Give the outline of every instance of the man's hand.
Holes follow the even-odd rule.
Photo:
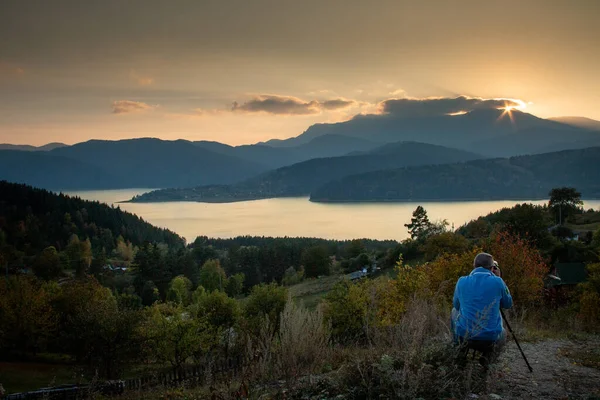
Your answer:
[[[491,270],[493,274],[499,277],[502,277],[502,273],[497,262],[495,260]]]

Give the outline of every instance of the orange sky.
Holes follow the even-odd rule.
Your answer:
[[[40,145],[52,141],[71,143],[92,139],[115,139],[149,136],[167,139],[214,140],[235,145],[298,135],[313,123],[341,121],[361,112],[374,112],[379,102],[389,98],[467,95],[472,97],[521,99],[528,104],[526,111],[542,117],[576,115],[600,119],[600,80],[596,69],[600,62],[600,0],[578,1],[531,0],[492,2],[473,1],[309,0],[302,1],[266,0],[179,0],[171,2],[156,0],[111,0],[87,2],[65,0],[30,2],[3,0],[0,6],[0,142]]]

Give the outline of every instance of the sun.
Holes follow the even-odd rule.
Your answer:
[[[512,111],[517,110],[521,110],[526,108],[526,103],[520,100],[516,99],[505,99],[503,106],[498,109],[503,111],[501,115],[497,118],[501,120],[504,116],[508,116],[512,123],[515,124],[514,117]]]

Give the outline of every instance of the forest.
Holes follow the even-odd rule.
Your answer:
[[[487,250],[498,260],[517,306],[513,315],[527,315],[522,325],[595,332],[600,321],[600,259],[600,211],[582,209],[581,194],[573,188],[555,188],[549,193],[550,201],[546,207],[523,204],[478,218],[452,232],[445,221],[430,221],[423,206],[416,209],[410,223],[397,229],[407,229],[411,238],[401,242],[362,239],[340,241],[311,238],[240,237],[229,239],[215,239],[201,236],[188,245],[174,233],[154,227],[135,216],[112,207],[3,181],[0,185],[0,261],[7,275],[0,279],[0,380],[10,392],[37,388],[11,373],[11,367],[60,357],[62,368],[78,371],[77,382],[104,381],[169,370],[177,371],[215,359],[243,359],[245,375],[232,380],[226,388],[198,388],[224,394],[233,384],[251,387],[273,379],[297,380],[300,376],[344,367],[340,392],[368,390],[355,382],[363,361],[382,369],[389,362],[405,366],[412,380],[391,380],[387,385],[374,385],[384,376],[375,371],[365,384],[373,385],[382,396],[402,390],[425,396],[455,395],[469,389],[448,370],[447,330],[434,321],[447,320],[454,282],[470,270],[473,256]],[[585,263],[588,279],[559,296],[547,287],[547,276],[555,263]],[[301,287],[335,279],[330,288],[321,290],[316,306],[305,307],[302,297],[293,297]],[[370,273],[356,282],[343,276],[366,267]],[[426,363],[437,371],[428,378],[420,377],[417,366]],[[441,378],[454,381],[451,386],[441,385]],[[429,325],[431,336],[422,335]]]

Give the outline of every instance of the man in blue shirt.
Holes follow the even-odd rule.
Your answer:
[[[477,349],[483,353],[483,360],[479,360],[485,366],[500,352],[506,341],[506,332],[503,327],[500,307],[508,309],[512,307],[513,302],[509,290],[501,277],[497,276],[492,269],[497,266],[490,254],[480,253],[474,258],[474,268],[470,275],[461,277],[456,284],[453,301],[452,320],[452,325],[455,342]]]

